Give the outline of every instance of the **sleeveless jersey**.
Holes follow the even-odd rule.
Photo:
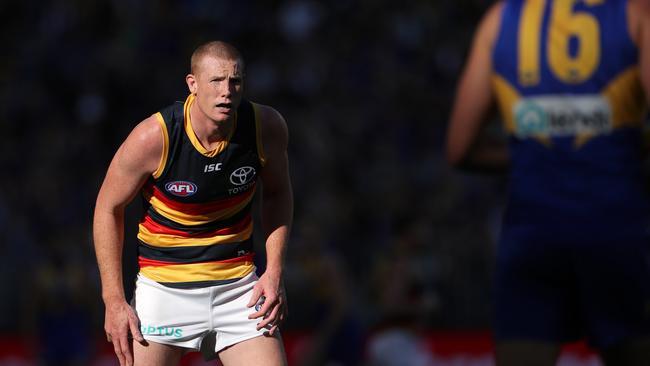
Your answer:
[[[506,130],[510,137],[511,171],[508,208],[504,220],[505,225],[524,225],[553,224],[560,228],[597,230],[611,228],[611,224],[645,224],[648,210],[642,181],[641,160],[642,141],[641,126],[645,112],[644,94],[639,77],[638,52],[629,34],[627,23],[626,1],[600,0],[511,0],[504,3],[500,29],[492,57],[494,71],[492,82]]]
[[[138,249],[140,274],[164,285],[177,288],[205,287],[233,282],[254,271],[253,256],[251,204],[256,190],[257,177],[264,162],[261,146],[259,122],[255,104],[246,100],[242,101],[236,113],[234,128],[227,140],[214,150],[208,151],[201,145],[193,130],[189,110],[194,99],[191,94],[184,103],[178,102],[155,114],[163,130],[164,142],[162,158],[158,168],[143,186],[144,214],[139,226],[139,245]]]

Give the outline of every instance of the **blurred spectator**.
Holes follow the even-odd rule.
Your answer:
[[[71,253],[56,253],[48,258],[39,268],[36,273],[35,294],[32,305],[36,317],[37,353],[40,363],[44,365],[79,366],[88,365],[91,359],[94,346],[93,337],[89,337],[93,332],[92,318],[96,315],[92,313],[92,297],[99,295],[90,289],[87,275],[84,268]],[[68,256],[65,261],[62,256]]]
[[[289,355],[296,365],[304,366],[319,365],[357,365],[362,361],[363,351],[364,321],[358,298],[353,289],[358,287],[350,276],[340,255],[336,250],[328,247],[325,234],[318,224],[303,219],[298,226],[294,245],[288,256],[291,266],[287,268],[286,285],[290,290],[289,303],[296,303],[300,308],[294,312],[292,307],[287,327],[308,335],[296,350],[296,355]]]

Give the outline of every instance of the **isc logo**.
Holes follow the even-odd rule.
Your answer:
[[[204,173],[211,172],[220,171],[222,168],[222,163],[218,163],[214,164],[208,164],[204,166]]]
[[[176,196],[183,197],[190,196],[197,192],[197,187],[194,183],[187,181],[175,181],[171,182],[165,184],[165,189],[170,193]]]

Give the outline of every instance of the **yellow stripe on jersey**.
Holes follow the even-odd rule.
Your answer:
[[[576,135],[574,142],[574,147],[577,149],[581,147],[588,142],[594,137],[595,137],[595,134],[591,133],[582,133],[584,134],[580,134]]]
[[[150,279],[162,283],[174,283],[204,281],[215,281],[232,279],[244,277],[253,271],[255,267],[252,261],[228,263],[230,262],[215,262],[184,264],[177,264],[161,266],[148,266],[140,268],[140,273]]]
[[[168,133],[165,122],[160,111],[154,115],[158,121],[160,125],[163,137],[163,149],[158,167],[152,174],[153,178],[156,179],[160,177],[163,172],[166,165],[169,149],[169,138]]]
[[[516,131],[515,120],[513,111],[513,107],[521,97],[515,88],[504,78],[497,74],[494,74],[492,78],[493,89],[496,91],[498,105],[504,120],[504,126],[507,132],[514,134]]]
[[[238,233],[223,235],[217,235],[212,237],[202,238],[195,238],[169,234],[153,233],[141,224],[139,226],[138,239],[150,245],[158,247],[177,247],[204,246],[240,242],[249,239],[253,232],[253,221],[251,221],[244,230]]]
[[[258,104],[254,103],[251,103],[253,107],[255,123],[256,133],[256,137],[257,149],[260,163],[262,167],[265,165],[266,159],[264,153],[262,134],[261,125],[261,116]]]
[[[225,150],[229,142],[233,135],[237,125],[237,112],[235,115],[233,125],[226,139],[218,143],[217,147],[212,150],[208,150],[201,144],[193,130],[190,113],[190,107],[194,100],[194,96],[190,93],[184,105],[184,111],[185,131],[192,144],[198,152],[207,157],[213,157]]]
[[[612,118],[613,128],[625,126],[633,126],[640,125],[645,114],[646,110],[644,95],[640,79],[638,66],[634,66],[629,68],[621,73],[615,78],[602,90],[601,94],[608,100],[612,110]]]
[[[600,30],[598,18],[589,12],[575,10],[575,4],[580,0],[567,0],[563,1],[553,1],[547,35],[547,60],[549,68],[558,79],[567,84],[576,84],[584,82],[592,76],[599,66],[601,57]],[[571,54],[569,44],[573,39],[579,46],[575,49],[575,54]],[[595,6],[600,2],[592,1],[588,6]]]
[[[540,79],[540,68],[539,64],[540,56],[540,38],[538,32],[541,26],[543,18],[545,2],[544,0],[533,0],[525,2],[523,6],[522,14],[519,27],[518,50],[518,55],[519,63],[518,67],[519,73],[518,77],[519,83],[523,86],[530,86],[538,84]]]
[[[150,193],[146,191],[143,191],[144,199],[151,204],[152,208],[158,213],[166,218],[181,224],[190,226],[197,225],[201,225],[215,221],[228,218],[241,211],[253,199],[255,190],[251,189],[245,194],[249,194],[246,198],[236,205],[204,215],[193,215],[184,213],[173,209],[169,207]]]

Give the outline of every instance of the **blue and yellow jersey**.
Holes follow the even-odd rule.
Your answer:
[[[164,141],[163,154],[159,167],[143,186],[144,214],[139,226],[139,258],[140,274],[165,285],[179,288],[202,287],[228,283],[238,280],[254,270],[253,254],[251,205],[256,189],[258,175],[264,162],[262,151],[257,106],[249,101],[243,100],[237,111],[234,128],[230,136],[215,149],[208,152],[200,143],[193,130],[189,110],[194,100],[192,95],[183,103],[176,103],[155,114],[163,131]]]
[[[642,183],[641,159],[642,149],[641,125],[645,114],[644,94],[639,77],[638,51],[629,34],[626,11],[627,0],[511,0],[504,3],[499,33],[493,51],[493,85],[506,130],[510,137],[511,166],[510,199],[505,223],[530,225],[553,222],[561,226],[599,223],[620,223],[645,220],[648,208]]]

